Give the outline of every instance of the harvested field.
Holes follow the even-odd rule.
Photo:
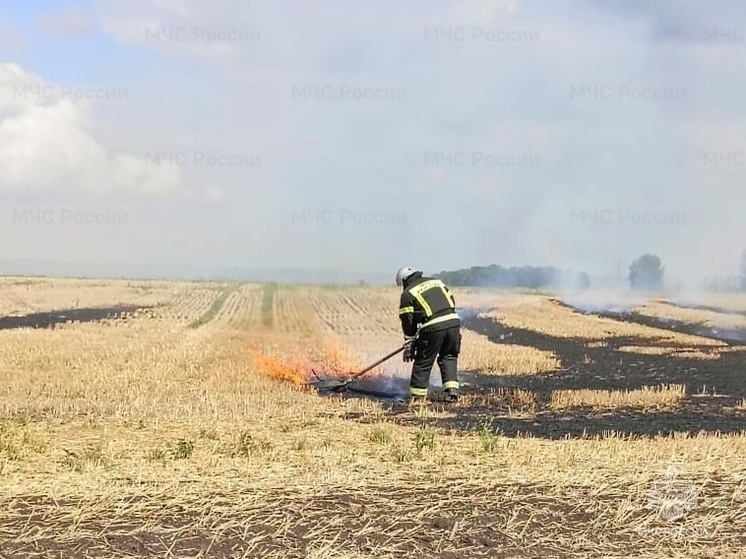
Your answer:
[[[622,312],[587,313],[542,296],[454,290],[463,315],[462,401],[455,405],[439,402],[437,366],[433,375],[433,401],[412,407],[375,395],[406,390],[408,366],[397,357],[352,386],[369,391],[325,396],[304,385],[317,374],[341,379],[401,345],[395,289],[354,286],[340,288],[249,284],[1,278],[0,293],[0,558],[194,557],[237,558],[508,558],[561,557],[738,558],[746,545],[746,382],[746,348],[711,328],[739,329],[738,316],[650,301]]]

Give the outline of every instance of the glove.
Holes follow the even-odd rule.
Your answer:
[[[408,362],[413,361],[415,357],[414,352],[414,344],[415,336],[405,336],[405,344],[403,355],[403,361]]]

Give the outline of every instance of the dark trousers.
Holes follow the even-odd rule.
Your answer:
[[[432,332],[421,332],[418,338],[414,343],[414,358],[410,383],[410,394],[417,396],[426,396],[432,368],[437,359],[444,389],[459,389],[457,370],[457,362],[461,346],[461,340],[460,325],[443,330]]]

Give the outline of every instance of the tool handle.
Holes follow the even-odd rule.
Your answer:
[[[368,372],[377,366],[398,354],[402,352],[408,346],[405,343],[403,346],[390,353],[369,366],[363,370],[353,375],[350,380],[357,378]]]

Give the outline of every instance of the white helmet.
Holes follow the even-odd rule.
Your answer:
[[[409,277],[416,272],[412,267],[406,266],[399,269],[396,274],[396,285],[400,287],[402,286],[404,281]]]

